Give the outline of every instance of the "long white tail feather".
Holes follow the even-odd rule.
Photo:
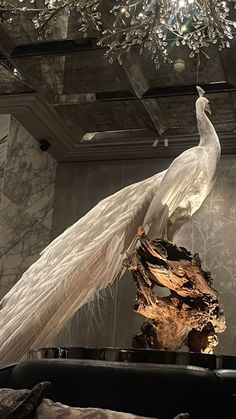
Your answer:
[[[42,252],[41,256],[23,275],[17,283],[0,302],[0,362],[14,362],[23,359],[28,350],[47,345],[53,337],[64,327],[79,308],[92,299],[103,289],[113,282],[122,268],[122,261],[135,236],[138,226],[142,225],[146,212],[165,173],[161,172],[150,178],[127,187],[103,200],[88,213],[57,238]]]

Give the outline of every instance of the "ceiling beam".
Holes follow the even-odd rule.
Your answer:
[[[168,97],[179,96],[196,95],[197,93],[196,89],[196,85],[178,85],[174,86],[162,86],[154,87],[147,91],[144,96],[145,99]],[[236,88],[226,81],[220,82],[214,82],[205,84],[201,83],[202,88],[207,94],[224,93],[236,91]]]
[[[16,58],[25,58],[41,56],[55,56],[66,55],[75,53],[79,53],[83,51],[102,49],[101,47],[97,46],[97,38],[79,38],[77,39],[68,39],[48,41],[18,45],[11,45],[11,48],[8,47],[7,51],[9,56],[13,59]],[[9,37],[4,30],[2,35],[0,29],[1,42],[8,46],[9,42]],[[3,55],[0,54],[0,59],[3,59],[6,54],[6,46],[4,52],[2,48]],[[8,37],[7,42],[4,38]]]
[[[196,89],[196,85],[183,85],[181,86],[162,86],[154,87],[150,89],[142,95],[141,101],[145,101],[153,99],[178,96],[195,96],[197,93]],[[104,102],[111,101],[134,100],[141,100],[138,96],[133,94],[128,91],[114,91],[112,92],[102,92],[96,93],[96,100]],[[221,81],[223,82],[215,83],[201,84],[201,87],[205,90],[206,94],[227,93],[236,91],[236,87],[225,81]]]
[[[121,67],[116,61],[113,66],[121,79],[126,79],[127,83],[135,94],[133,95],[128,92],[105,92],[97,94],[97,100],[111,100],[150,99],[155,99],[161,97],[192,95],[196,95],[196,90],[195,85],[181,86],[160,86],[149,88],[148,82],[138,63],[135,54],[125,57]],[[79,54],[83,51],[93,51],[102,48],[97,46],[97,39],[93,38],[63,39],[64,40],[46,41],[16,46],[10,38],[4,29],[0,25],[0,59],[10,61],[13,67],[15,66],[14,59],[40,56],[65,55],[70,55],[75,53]],[[223,57],[222,62],[227,71],[232,73],[226,82],[219,83],[201,84],[201,87],[208,93],[220,93],[236,91],[232,82],[235,78],[234,66],[228,66],[227,61],[231,60],[233,63],[233,58],[229,58],[233,47],[229,50],[222,52]],[[161,116],[158,118],[160,126],[157,126],[158,132],[162,133],[166,126],[167,122],[160,108],[155,105],[155,111],[152,110],[153,105],[149,105],[151,109],[147,109],[147,105],[144,101],[143,105],[152,120],[155,112]],[[156,127],[157,121],[155,116],[154,124]]]

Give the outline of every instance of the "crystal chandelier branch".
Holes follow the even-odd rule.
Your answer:
[[[166,61],[171,61],[171,51],[174,46],[186,45],[190,51],[189,56],[193,57],[201,51],[206,55],[204,49],[213,44],[218,44],[219,49],[230,47],[230,41],[233,37],[232,32],[232,27],[236,24],[229,19],[230,6],[234,1],[209,0],[118,0],[118,3],[110,10],[114,17],[113,28],[106,29],[103,33],[103,37],[99,43],[107,48],[107,54],[111,63],[116,57],[121,63],[123,55],[131,50],[134,46],[138,47],[140,54],[145,49],[149,50],[152,58],[158,68],[161,60]]]
[[[111,64],[116,58],[122,64],[122,57],[134,48],[141,54],[145,49],[149,51],[155,65],[159,67],[161,61],[170,62],[173,48],[184,45],[189,49],[189,54],[191,58],[200,52],[206,55],[206,48],[213,44],[217,45],[220,51],[226,47],[230,47],[230,41],[233,37],[232,28],[236,26],[236,22],[229,19],[233,6],[236,10],[236,0],[111,0],[107,3],[103,0],[41,0],[42,8],[37,8],[36,0],[0,0],[0,18],[9,22],[12,18],[11,14],[19,12],[34,12],[33,21],[36,29],[41,31],[53,24],[65,11],[69,14],[73,11],[77,13],[78,29],[86,37],[90,28],[95,28],[100,34],[98,44],[106,48],[106,54]],[[113,19],[111,26],[107,28],[107,23],[103,17],[103,10],[110,1],[111,7],[110,13]],[[24,6],[30,3],[32,7]]]
[[[86,38],[90,25],[100,32],[102,24],[101,19],[101,14],[98,10],[99,5],[100,7],[101,0],[44,0],[47,7],[37,15],[34,20],[35,26],[37,29],[41,30],[51,21],[57,19],[59,14],[66,8],[68,15],[73,11],[78,14],[78,30],[83,33]]]
[[[36,7],[36,0],[0,0],[0,20],[8,23],[12,23],[12,16],[21,13],[33,13],[34,15],[32,20],[36,29],[37,29],[41,32],[47,27],[59,19],[65,9],[68,15],[73,11],[78,14],[78,31],[83,32],[85,37],[90,26],[92,26],[100,32],[101,32],[101,13],[97,10],[102,0],[41,0],[42,7]],[[30,1],[32,7],[27,6]]]

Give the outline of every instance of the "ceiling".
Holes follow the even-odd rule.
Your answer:
[[[39,40],[39,35],[33,27],[31,19],[21,16],[16,24],[11,25],[1,24],[0,32],[0,114],[12,113],[38,141],[47,140],[50,144],[49,152],[59,161],[77,161],[123,159],[175,156],[186,149],[197,144],[198,138],[195,116],[196,83],[205,88],[212,107],[212,121],[220,137],[223,153],[236,153],[236,39],[232,41],[232,47],[220,53],[215,46],[208,48],[209,60],[202,53],[199,68],[196,58],[190,59],[185,47],[173,49],[173,59],[184,59],[187,68],[181,73],[176,73],[172,65],[164,63],[158,71],[147,53],[141,56],[135,52],[126,57],[121,67],[117,62],[111,65],[104,56],[104,50],[96,46],[96,33],[90,32],[88,38],[82,38],[77,29],[75,16],[61,18],[46,39]]]

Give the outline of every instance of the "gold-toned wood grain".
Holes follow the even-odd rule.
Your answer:
[[[219,305],[218,294],[212,287],[212,279],[209,272],[203,271],[198,254],[193,255],[184,248],[179,248],[171,242],[160,240],[149,241],[143,230],[139,228],[138,235],[139,246],[122,262],[132,274],[137,286],[137,299],[134,310],[149,320],[143,324],[140,333],[133,338],[133,346],[169,350],[176,350],[187,344],[190,351],[211,353],[218,342],[217,333],[223,332],[226,327],[224,314]],[[166,297],[160,297],[155,290],[155,284],[169,289],[170,295]]]

